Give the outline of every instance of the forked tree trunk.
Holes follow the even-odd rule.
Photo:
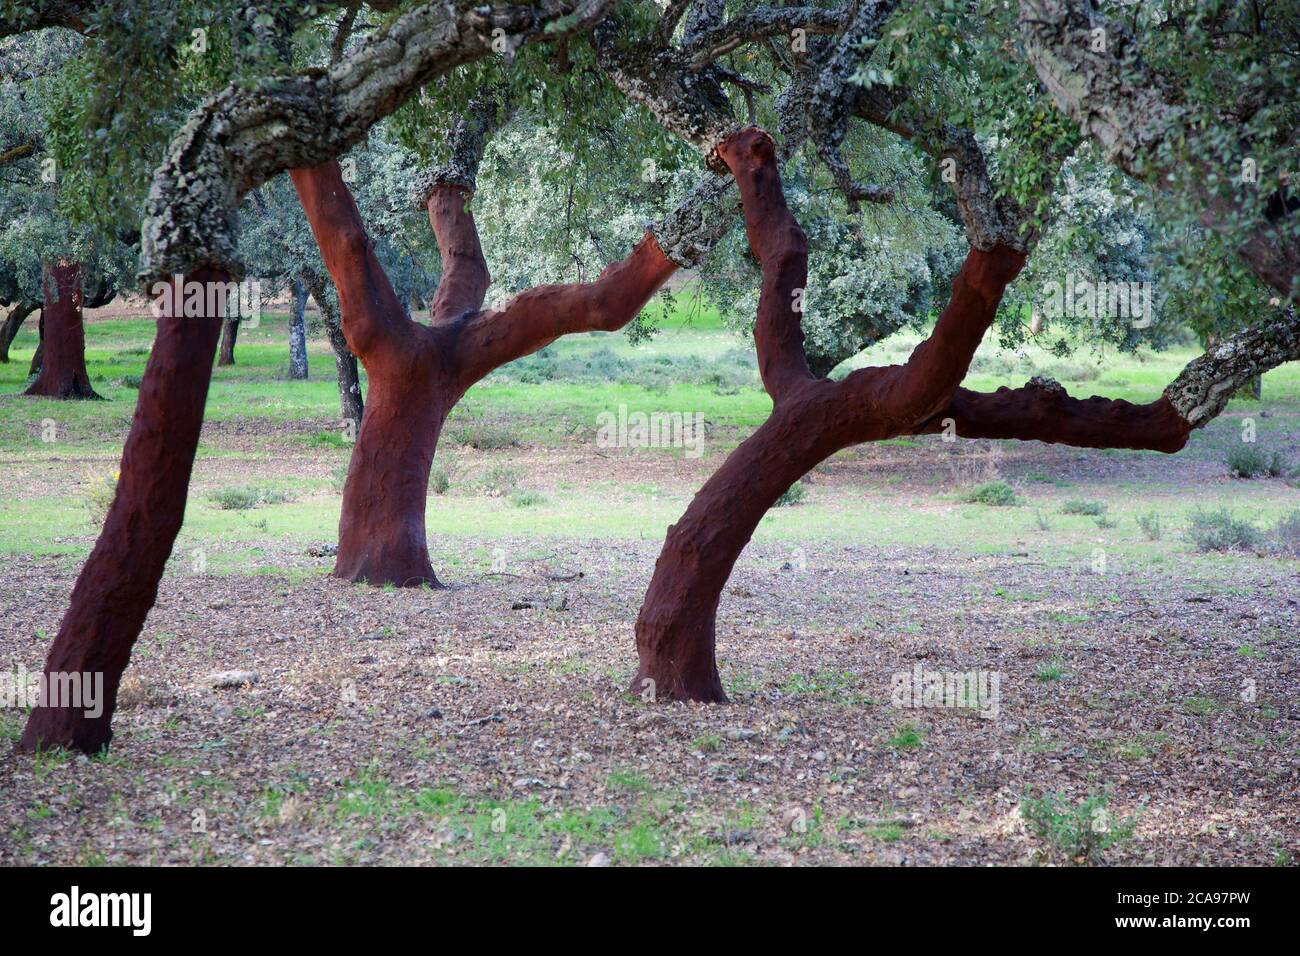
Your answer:
[[[16,302],[5,321],[0,327],[0,363],[6,363],[10,361],[9,350],[23,323],[30,314],[39,308],[39,303],[26,299]]]
[[[225,318],[222,323],[220,349],[217,360],[217,366],[231,366],[235,364],[234,352],[239,330],[240,318]]]
[[[718,147],[718,155],[730,166],[741,193],[749,242],[764,271],[754,334],[762,379],[775,404],[770,418],[734,451],[695,497],[682,519],[669,530],[636,625],[639,668],[630,687],[634,693],[660,699],[722,702],[726,700],[715,662],[716,615],[724,585],[761,519],[783,493],[818,463],[845,446],[904,434],[945,408],[966,372],[975,349],[994,318],[1004,289],[1023,266],[1024,254],[999,244],[986,251],[971,249],[953,284],[953,292],[931,335],[903,365],[856,370],[839,383],[815,377],[808,369],[795,293],[807,286],[807,241],[785,203],[772,140],[760,130],[752,129],[733,135]]]
[[[74,586],[71,601],[45,662],[45,674],[103,674],[104,704],[101,715],[90,718],[82,708],[39,706],[32,710],[18,747],[26,751],[63,747],[94,753],[107,746],[112,736],[111,721],[121,677],[149,610],[155,603],[159,583],[184,516],[188,485],[202,424],[203,412],[221,325],[220,317],[160,317],[157,334],[140,386],[138,404],[122,456],[116,494],[99,537]],[[187,278],[195,282],[228,282],[230,276],[216,269],[199,269]],[[183,288],[176,287],[172,301],[183,302]]]
[[[100,399],[91,386],[85,366],[85,342],[82,307],[82,268],[80,263],[61,263],[45,265],[44,274],[43,340],[41,346],[41,363],[39,375],[23,394],[60,399]]]
[[[292,283],[292,295],[291,318],[289,333],[290,362],[289,371],[291,380],[304,380],[308,378],[309,370],[306,343],[305,319],[304,315],[307,297],[307,289],[301,278],[295,278]]]
[[[646,237],[625,260],[608,267],[595,282],[539,287],[517,296],[497,311],[480,308],[490,281],[467,200],[471,191],[464,184],[440,182],[432,186],[426,203],[443,258],[443,275],[432,306],[432,326],[411,322],[378,263],[358,211],[335,162],[317,167],[292,170],[290,174],[339,296],[343,332],[368,371],[370,388],[344,491],[335,575],[353,581],[379,584],[440,586],[430,563],[425,534],[425,512],[430,471],[443,421],[467,389],[498,366],[538,349],[562,335],[578,331],[613,330],[628,323],[677,267],[663,255],[653,237]]]

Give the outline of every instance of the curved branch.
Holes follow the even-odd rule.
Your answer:
[[[780,402],[797,383],[812,380],[803,345],[804,338],[801,326],[802,300],[806,289],[808,248],[806,237],[786,205],[772,137],[756,127],[750,127],[729,138],[718,147],[718,154],[731,170],[740,191],[747,235],[752,251],[761,263],[763,276],[754,332],[761,377],[774,402]]]
[[[326,266],[338,292],[344,332],[351,350],[364,362],[378,349],[400,349],[413,324],[405,315],[400,302],[374,252],[374,247],[352,196],[343,180],[339,164],[333,160],[312,168],[291,170],[290,175]]]
[[[1185,446],[1192,427],[1181,417],[1166,396],[1142,405],[1094,396],[1087,399],[1073,399],[1057,382],[1037,377],[1019,389],[1003,387],[992,393],[981,393],[958,387],[947,407],[914,430],[912,434],[934,434],[950,430],[959,438],[1030,440],[1088,448],[1121,448],[1175,453]]]
[[[493,31],[502,30],[510,46],[544,37],[554,39],[588,28],[601,17],[613,0],[535,0],[533,4],[480,5],[471,0],[455,0],[449,3],[424,3],[364,40],[351,55],[326,69],[264,80],[251,90],[230,86],[198,106],[171,145],[150,189],[142,232],[141,280],[146,284],[208,264],[238,273],[234,215],[240,196],[284,169],[312,167],[337,156],[362,139],[371,125],[397,108],[419,87],[456,66],[493,53]]]
[[[542,348],[563,335],[591,331],[615,331],[631,321],[678,266],[663,254],[652,233],[645,236],[626,259],[609,265],[594,282],[537,286],[516,296],[498,310],[487,310],[467,317],[455,340],[456,356],[452,363],[462,387],[467,388],[497,367]]]
[[[833,34],[840,28],[844,15],[842,10],[807,7],[783,7],[761,6],[732,17],[725,22],[711,25],[694,34],[683,46],[688,70],[698,70],[750,41],[791,34],[796,29],[802,29],[808,34]]]
[[[893,428],[905,431],[928,419],[946,405],[966,375],[975,351],[995,318],[1003,292],[1024,265],[1025,254],[1000,243],[989,250],[971,249],[952,285],[953,291],[930,336],[916,347],[906,363],[881,368],[873,367],[856,370],[843,381],[845,400],[855,408],[870,409],[875,420],[889,422]]]
[[[1300,324],[1293,310],[1239,332],[1188,364],[1157,401],[1141,405],[1096,396],[1086,399],[1072,399],[1061,385],[1049,379],[1035,378],[1019,389],[1001,388],[990,394],[958,388],[947,406],[914,430],[915,434],[939,433],[951,426],[958,437],[1033,440],[1081,447],[1138,449],[1174,453],[1184,447],[1192,430],[1202,427],[1223,411],[1232,395],[1247,381],[1288,361],[1300,360]]]

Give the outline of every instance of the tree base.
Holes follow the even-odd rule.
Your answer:
[[[99,754],[108,748],[113,735],[108,710],[98,718],[87,718],[82,711],[75,709],[38,707],[31,712],[22,736],[14,748],[17,753],[32,753],[59,750],[77,751],[89,755]]]
[[[24,391],[23,395],[29,397],[40,397],[58,400],[85,400],[104,401],[104,397],[95,392],[88,381],[75,380],[58,383],[43,381],[42,375]]]
[[[365,559],[349,559],[341,551],[332,574],[336,578],[377,587],[389,586],[418,588],[423,587],[438,590],[447,588],[437,578],[427,559],[422,562],[373,561]]]
[[[670,701],[691,703],[726,704],[731,703],[724,690],[716,667],[710,666],[707,672],[689,674],[678,671],[667,671],[663,668],[652,667],[648,668],[643,664],[634,677],[629,687],[629,692],[649,702]]]

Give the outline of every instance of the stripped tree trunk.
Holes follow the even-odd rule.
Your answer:
[[[107,746],[112,737],[111,720],[122,675],[141,627],[156,598],[158,585],[183,519],[188,485],[203,418],[203,411],[222,320],[216,316],[187,317],[180,315],[159,318],[157,335],[141,382],[138,405],[122,455],[117,490],[100,535],[74,586],[71,601],[45,662],[45,674],[103,675],[104,699],[102,713],[93,718],[80,708],[39,706],[32,711],[19,746],[27,751],[58,746],[94,753]],[[203,268],[189,277],[198,282],[227,282],[227,273]],[[184,301],[179,286],[173,301]]]
[[[343,334],[367,371],[370,389],[344,492],[335,575],[353,581],[402,586],[440,586],[430,562],[424,528],[429,475],[443,422],[467,389],[494,369],[573,332],[617,329],[631,321],[677,266],[663,254],[653,236],[647,236],[624,261],[611,265],[592,283],[538,287],[518,295],[499,310],[481,310],[490,279],[468,203],[473,189],[462,180],[431,179],[425,203],[441,252],[444,272],[432,306],[431,326],[411,321],[379,265],[355,204],[335,162],[290,173],[339,297]]]
[[[304,380],[308,378],[309,369],[306,345],[305,310],[308,293],[305,285],[301,278],[295,278],[291,284],[292,294],[291,319],[289,333],[290,364],[289,368],[290,378],[294,380]]]
[[[85,342],[82,305],[82,266],[78,263],[61,262],[44,266],[44,305],[42,313],[43,338],[40,348],[41,362],[39,375],[23,394],[61,399],[100,399],[91,386],[85,366]]]

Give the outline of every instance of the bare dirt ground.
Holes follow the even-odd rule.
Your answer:
[[[431,551],[465,560],[441,571],[450,590],[384,591],[329,579],[330,558],[268,540],[258,571],[300,572],[292,581],[273,572],[223,576],[187,573],[180,558],[165,579],[124,685],[113,748],[106,758],[19,758],[0,747],[0,863],[324,863],[375,862],[1016,864],[1070,860],[1027,830],[1018,808],[1028,794],[1107,795],[1110,818],[1137,828],[1105,853],[1111,864],[1258,864],[1291,863],[1300,853],[1300,567],[1240,560],[1215,588],[1176,562],[1118,576],[1060,567],[1026,551],[974,556],[954,547],[756,543],[745,553],[724,597],[719,620],[719,662],[732,704],[708,707],[646,703],[626,690],[634,666],[633,625],[660,541],[509,538],[432,537]],[[38,664],[75,579],[66,559],[10,557],[0,589],[0,659]],[[913,449],[881,446],[838,459],[814,479],[845,508],[877,507],[863,481],[932,489],[939,464]],[[509,451],[543,482],[601,478],[697,485],[709,463],[575,455],[565,448]],[[1159,466],[1161,480],[1214,481],[1224,467],[1205,460],[1114,457],[1040,448],[1001,460],[1009,478],[1027,470],[1141,480]],[[898,706],[893,678],[921,671],[997,673],[1001,692],[996,718],[962,708]],[[329,468],[309,454],[258,461],[203,459],[199,479],[209,482]],[[210,426],[204,442],[231,450],[242,441],[237,426]],[[243,671],[241,685],[213,689],[213,673]],[[54,471],[19,482],[17,494],[60,478]],[[22,715],[3,710],[4,734],[17,735]]]

